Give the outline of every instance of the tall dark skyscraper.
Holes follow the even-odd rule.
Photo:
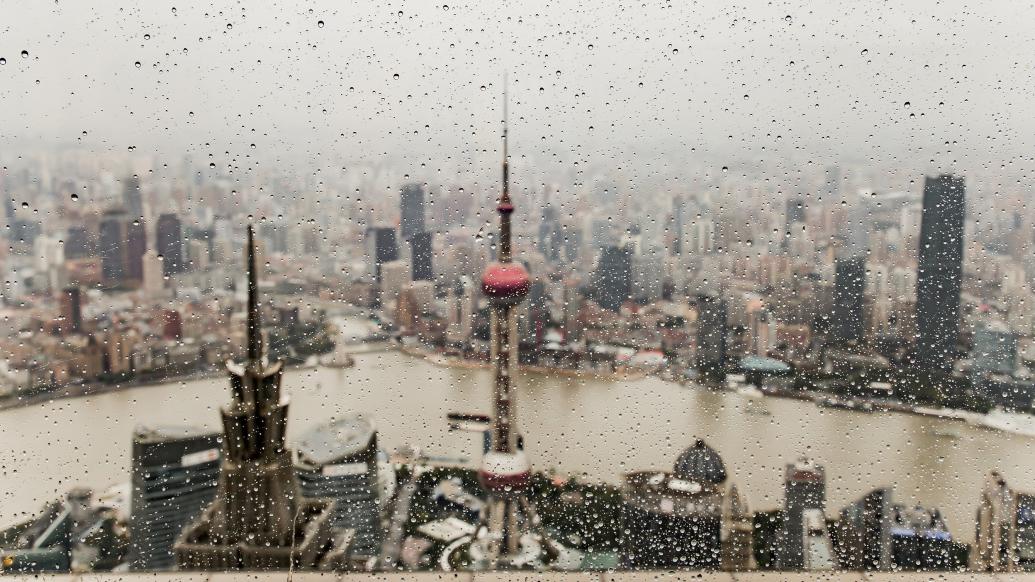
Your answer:
[[[373,273],[375,277],[375,281],[380,284],[382,277],[382,265],[387,262],[398,260],[399,254],[395,229],[388,227],[375,227],[368,230],[367,236],[368,254],[373,263]]]
[[[963,179],[946,173],[935,177],[926,177],[924,187],[917,285],[916,315],[918,338],[916,348],[916,362],[923,370],[945,370],[951,367],[959,335],[960,295],[962,272],[965,205],[965,188]]]
[[[126,224],[127,239],[126,244],[126,280],[138,283],[143,280],[143,257],[147,249],[147,238],[144,223],[139,220],[132,220]]]
[[[404,186],[401,192],[401,210],[400,233],[403,240],[409,240],[414,234],[425,231],[425,215],[424,200],[425,194],[422,184],[411,183]]]
[[[632,252],[628,247],[616,246],[609,246],[602,250],[593,279],[593,286],[597,296],[597,301],[601,307],[616,312],[620,310],[622,304],[630,298],[632,290]]]
[[[418,232],[413,234],[410,238],[412,269],[412,280],[434,280],[433,261],[432,233],[428,232]]]
[[[183,271],[183,251],[181,222],[176,214],[169,213],[160,215],[157,220],[156,233],[157,253],[163,257],[163,274],[169,276]]]
[[[60,303],[62,316],[66,322],[66,327],[67,331],[77,333],[82,331],[82,306],[81,291],[78,286],[72,286],[63,291]]]
[[[833,308],[831,324],[831,338],[833,343],[845,344],[862,342],[864,334],[864,317],[863,313],[866,269],[866,258],[861,256],[837,259],[835,265],[835,279],[833,293]]]
[[[127,234],[125,213],[116,211],[106,212],[99,225],[98,249],[101,260],[102,277],[107,285],[120,285],[126,279],[126,246]]]
[[[707,373],[715,373],[722,372],[727,364],[728,310],[726,302],[719,296],[703,295],[698,298],[697,345],[697,366],[700,371]]]

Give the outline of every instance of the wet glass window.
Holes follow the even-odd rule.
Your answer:
[[[731,580],[756,570],[776,577],[888,572],[909,581],[967,571],[980,579],[1035,570],[1035,259],[1035,212],[1032,208],[1033,6],[992,0],[877,4],[794,1],[737,5],[713,1],[442,3],[125,3],[9,2],[0,6],[0,433],[0,573],[119,576],[244,572],[257,575],[454,576],[641,579],[665,575]]]

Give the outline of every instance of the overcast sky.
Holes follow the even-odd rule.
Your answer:
[[[344,159],[403,155],[412,163],[470,159],[473,151],[497,147],[501,78],[509,70],[515,147],[576,157],[627,157],[637,150],[762,159],[790,156],[824,162],[871,160],[875,166],[941,167],[1008,164],[1011,171],[1030,169],[1034,133],[1035,8],[1029,3],[1008,1],[808,2],[649,1],[642,3],[551,1],[440,3],[425,2],[193,3],[160,0],[145,2],[0,1],[0,148],[33,141],[90,143],[101,149],[151,151],[171,156],[213,154],[216,161],[247,154],[333,165]]]

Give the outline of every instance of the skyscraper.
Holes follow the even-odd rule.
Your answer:
[[[126,253],[125,249],[127,236],[125,214],[117,211],[110,211],[105,213],[99,225],[98,249],[101,260],[102,277],[106,285],[120,285],[126,277]]]
[[[93,254],[93,242],[90,234],[85,226],[69,226],[67,233],[64,246],[65,252],[66,259],[77,259],[86,257]]]
[[[219,435],[191,427],[138,427],[134,432],[132,446],[130,545],[127,560],[133,570],[148,571],[171,569],[174,564],[173,545],[183,528],[199,516],[215,495],[219,472]]]
[[[821,516],[825,514],[825,469],[808,459],[803,458],[786,465],[784,483],[784,503],[783,522],[777,552],[778,566],[784,570],[798,570],[804,567],[806,549],[804,545],[806,523],[805,516],[807,510],[818,510]]]
[[[833,343],[840,344],[861,343],[864,335],[864,316],[863,312],[866,269],[866,258],[861,256],[837,259],[835,263],[835,279],[833,293],[833,308],[831,324],[831,338]]]
[[[68,332],[79,333],[82,329],[81,289],[77,286],[72,286],[64,290],[61,297],[61,311],[62,317],[65,321],[65,328]]]
[[[372,262],[370,271],[379,285],[382,279],[381,267],[385,263],[398,260],[399,256],[395,230],[390,227],[373,227],[367,232],[368,256]]]
[[[409,239],[411,247],[412,277],[413,281],[426,280],[434,280],[432,236],[430,232],[421,231],[413,234]]]
[[[181,223],[177,215],[172,212],[158,216],[156,231],[156,244],[158,253],[163,257],[163,273],[166,277],[183,271],[183,257],[182,228]]]
[[[728,313],[726,301],[719,296],[709,295],[703,295],[698,298],[697,343],[697,366],[699,370],[707,374],[721,374],[727,363],[727,327]]]
[[[132,219],[140,219],[143,215],[143,207],[142,196],[140,188],[140,179],[136,176],[132,176],[125,180],[123,192],[123,207]]]
[[[147,250],[147,240],[144,223],[139,220],[134,219],[127,223],[126,228],[127,237],[126,246],[126,262],[125,279],[138,285],[142,282],[144,268],[143,257]]]
[[[632,252],[630,248],[623,246],[608,246],[602,250],[593,279],[593,286],[597,296],[597,301],[601,307],[615,312],[619,311],[623,303],[630,299],[632,291]]]
[[[178,567],[187,570],[263,569],[297,567],[314,569],[333,544],[334,533],[328,521],[335,510],[334,501],[307,499],[301,495],[290,452],[285,443],[289,400],[281,395],[283,361],[270,364],[264,352],[258,294],[256,253],[253,228],[249,224],[247,257],[248,273],[248,330],[247,359],[241,363],[229,362],[227,366],[231,382],[232,403],[220,411],[224,430],[219,486],[215,499],[200,519],[183,531],[174,548]]]
[[[375,556],[379,554],[384,534],[380,523],[378,493],[379,489],[377,456],[378,452],[377,432],[373,422],[362,415],[349,415],[318,426],[303,434],[298,443],[298,455],[296,467],[302,493],[307,497],[336,499],[336,510],[331,519],[335,527],[355,530],[355,539],[350,548],[352,556]]]
[[[413,183],[403,186],[401,192],[401,199],[400,204],[401,210],[400,233],[403,240],[408,240],[417,233],[425,231],[424,189],[420,184]]]
[[[918,338],[916,348],[916,362],[923,370],[945,370],[951,367],[959,335],[960,295],[962,272],[965,204],[964,179],[948,174],[925,178],[918,267],[916,313]]]

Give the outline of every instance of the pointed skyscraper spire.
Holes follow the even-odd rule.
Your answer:
[[[324,499],[306,499],[301,496],[286,437],[289,401],[281,392],[283,361],[267,362],[264,356],[257,280],[258,276],[254,227],[249,223],[247,230],[246,268],[247,274],[247,359],[243,362],[227,361],[232,399],[221,411],[224,434],[219,486],[216,497],[200,519],[187,527],[174,545],[178,567],[187,570],[252,570],[295,567],[315,568],[331,542],[330,519],[336,509],[332,501]]]
[[[260,307],[258,297],[256,254],[254,235],[254,228],[252,224],[248,224],[247,229],[247,298],[248,320],[248,363],[252,364],[260,362],[263,356],[263,346]]]

